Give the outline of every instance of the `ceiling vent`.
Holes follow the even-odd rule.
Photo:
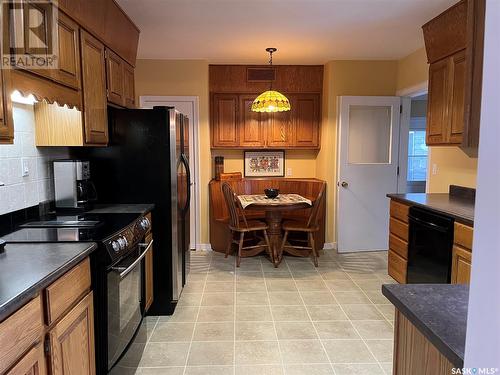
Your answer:
[[[276,72],[275,68],[268,68],[270,67],[262,68],[251,67],[247,68],[247,81],[250,82],[266,82],[275,81],[276,79]]]

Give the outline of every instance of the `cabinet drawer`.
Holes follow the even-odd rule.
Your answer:
[[[389,249],[393,251],[402,257],[402,258],[407,259],[408,257],[408,243],[395,236],[391,233],[389,236]]]
[[[389,249],[388,258],[388,274],[401,284],[405,284],[407,275],[407,261],[394,252]]]
[[[82,262],[76,266],[48,287],[45,292],[47,311],[47,324],[49,325],[56,320],[88,291],[91,285],[90,264],[89,258],[87,258]]]
[[[41,338],[43,329],[42,314],[42,306],[40,297],[36,297],[12,315],[0,323],[0,373],[2,373],[14,363],[27,350]]]
[[[39,343],[26,354],[6,375],[46,375],[46,368],[44,348],[42,343]]]
[[[468,249],[472,249],[473,237],[473,228],[459,223],[455,223],[454,228],[454,243],[458,244],[459,245]]]
[[[395,201],[391,199],[390,210],[390,216],[391,216],[400,220],[406,223],[408,223],[408,218],[409,206]]]
[[[391,233],[400,238],[406,241],[408,241],[408,232],[409,228],[408,224],[406,224],[398,220],[391,217],[390,220],[390,233]]]

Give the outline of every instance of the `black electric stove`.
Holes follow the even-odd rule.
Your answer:
[[[119,367],[120,361],[137,331],[143,318],[145,298],[144,294],[145,282],[144,258],[152,248],[152,240],[145,244],[145,235],[150,227],[150,221],[141,214],[105,214],[55,215],[21,225],[20,229],[1,238],[8,243],[49,242],[96,242],[99,248],[91,254],[92,286],[94,297],[94,311],[96,350],[96,371],[98,375],[106,374],[115,367]]]

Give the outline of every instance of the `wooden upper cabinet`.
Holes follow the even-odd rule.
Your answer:
[[[293,136],[294,132],[294,126],[292,118],[292,111],[287,111],[285,112],[280,112],[271,114],[267,114],[267,120],[266,124],[267,132],[267,145],[270,147],[286,148],[287,147],[293,146],[294,138]]]
[[[239,98],[240,117],[239,120],[239,145],[245,147],[262,147],[266,145],[265,134],[265,124],[263,120],[265,115],[261,113],[251,111],[251,107],[255,96],[251,95],[244,95]]]
[[[107,95],[108,101],[114,104],[122,106],[124,105],[124,75],[123,69],[124,61],[116,54],[110,50],[106,48],[106,71],[107,91]]]
[[[319,148],[320,115],[319,108],[320,108],[319,95],[313,95],[302,94],[296,97],[292,104],[292,113],[295,123],[295,130],[294,135],[295,139],[294,144],[297,147],[312,148]]]
[[[447,142],[451,144],[462,144],[464,128],[465,114],[465,99],[466,61],[465,50],[462,50],[451,56],[450,61],[451,71],[450,94],[449,121],[450,120]]]
[[[446,127],[449,107],[448,86],[450,83],[450,66],[449,61],[446,59],[437,62],[430,65],[429,70],[429,81],[428,104],[427,127],[426,137],[427,137],[427,145],[440,144],[446,143]]]
[[[11,143],[13,140],[13,124],[11,114],[11,102],[8,96],[8,88],[10,85],[5,81],[8,81],[10,76],[8,71],[0,68],[0,144],[5,143]]]
[[[239,147],[238,109],[238,95],[228,94],[214,94],[212,100],[212,147]]]
[[[57,23],[58,41],[57,51],[55,51],[58,57],[58,68],[51,71],[51,78],[58,82],[76,89],[80,89],[81,86],[80,81],[81,77],[80,66],[80,52],[79,29],[78,25],[63,13],[59,11]]]
[[[103,44],[85,31],[81,30],[82,73],[84,120],[85,143],[90,144],[107,144],[108,140],[108,127],[107,110],[106,87],[105,60],[105,48]]]
[[[124,106],[128,108],[136,108],[135,97],[135,81],[134,68],[125,62],[123,64],[124,93]]]
[[[467,149],[477,149],[479,140],[479,126],[481,95],[484,28],[485,0],[462,0],[424,25],[423,29],[427,55],[429,63],[429,91],[427,125],[427,145],[457,145]]]
[[[66,315],[49,331],[50,343],[51,374],[56,375],[74,374],[89,375],[95,375],[94,329],[93,304],[93,293],[90,292]]]

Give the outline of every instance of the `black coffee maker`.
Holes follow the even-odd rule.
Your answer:
[[[89,161],[68,159],[54,161],[54,180],[56,209],[88,209],[92,202],[97,201],[97,195],[95,187],[93,183],[90,179],[90,166]]]

